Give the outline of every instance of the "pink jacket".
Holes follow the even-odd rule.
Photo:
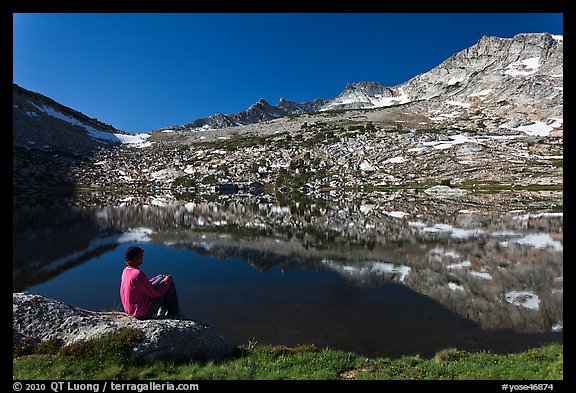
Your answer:
[[[159,297],[169,290],[171,283],[170,279],[165,280],[157,286],[151,284],[157,276],[149,280],[145,273],[135,268],[126,267],[123,271],[120,288],[120,295],[123,306],[126,313],[132,316],[137,317],[143,316],[149,309],[151,305],[151,298]]]

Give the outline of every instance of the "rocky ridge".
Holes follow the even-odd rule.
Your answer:
[[[111,146],[122,142],[113,134],[122,132],[110,125],[89,117],[40,94],[25,89],[13,83],[13,147],[28,150],[48,150],[55,149],[71,154],[82,155],[100,146]]]
[[[40,149],[36,143],[25,148],[15,146],[14,185],[24,188],[35,183],[70,184],[91,187],[148,187],[165,189],[194,188],[198,191],[211,191],[219,183],[250,183],[255,181],[278,188],[336,188],[449,182],[451,186],[496,182],[511,185],[560,185],[562,181],[563,151],[563,39],[549,34],[525,34],[509,39],[485,37],[472,47],[456,54],[432,70],[394,88],[387,88],[375,83],[360,83],[347,86],[336,101],[343,105],[348,98],[352,106],[371,103],[370,109],[337,109],[306,113],[306,109],[284,100],[274,108],[262,100],[250,108],[250,114],[260,119],[258,123],[239,125],[225,121],[224,128],[200,128],[191,133],[187,127],[169,128],[146,134],[141,143],[121,144],[112,149],[98,148],[84,161],[56,153],[55,147]],[[56,163],[44,169],[40,165],[48,155]],[[374,107],[375,99],[386,100],[388,106]],[[280,110],[293,111],[291,116],[281,116]],[[302,112],[294,115],[296,106]]]
[[[79,157],[75,152],[82,143],[74,141],[64,149],[68,141],[50,136],[53,145],[44,145],[23,123],[28,121],[72,127],[75,133],[86,133],[91,123],[62,118],[53,107],[34,103],[30,93],[24,102],[14,94],[15,138],[13,180],[15,187],[24,188],[31,184],[77,184],[83,186],[143,185],[156,188],[185,186],[212,187],[221,182],[258,182],[296,187],[386,185],[445,180],[446,174],[454,175],[453,184],[469,181],[496,181],[526,184],[560,184],[563,155],[563,37],[542,34],[523,34],[507,39],[485,36],[474,46],[456,54],[429,72],[420,75],[401,85],[389,88],[374,82],[348,85],[332,103],[340,109],[309,112],[316,104],[309,107],[283,100],[275,107],[261,100],[231,122],[222,114],[220,128],[197,128],[191,133],[188,127],[175,127],[137,136],[143,143],[121,143],[110,149],[92,139],[89,154]],[[31,105],[45,110],[29,111]],[[341,109],[358,106],[363,109]]]
[[[110,125],[89,117],[40,94],[29,91],[13,83],[12,163],[13,167],[13,187],[23,189],[32,189],[44,185],[71,185],[75,180],[67,170],[80,162],[90,160],[91,155],[100,148],[109,149],[122,145],[145,140],[149,135],[133,136],[116,129]]]
[[[218,112],[214,115],[197,119],[189,123],[182,125],[167,127],[158,131],[169,129],[179,131],[209,130],[210,129],[232,127],[257,123],[285,116],[306,113],[315,111],[325,106],[326,100],[320,99],[316,99],[310,102],[298,103],[281,98],[276,106],[270,105],[266,100],[261,99],[244,111],[234,114],[223,114]]]
[[[480,101],[496,103],[499,108],[498,113],[502,115],[512,110],[528,115],[542,104],[541,99],[550,100],[546,107],[553,107],[562,103],[563,57],[563,37],[544,33],[517,34],[511,38],[484,36],[474,45],[455,54],[430,71],[419,75],[402,84],[390,87],[377,82],[362,82],[347,84],[338,96],[329,100],[319,99],[299,104],[281,99],[277,106],[272,106],[262,99],[245,111],[236,114],[224,115],[220,113],[193,121],[184,125],[166,128],[181,130],[191,130],[229,127],[256,123],[283,116],[318,111],[350,109],[370,109],[426,100],[443,97],[449,106],[459,106],[453,102],[462,102],[465,107]],[[557,109],[547,113],[548,117],[561,116]],[[512,120],[523,121],[519,118]]]

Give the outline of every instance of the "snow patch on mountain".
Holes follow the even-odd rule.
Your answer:
[[[535,294],[531,292],[525,291],[510,291],[505,294],[505,300],[509,303],[516,306],[534,310],[538,310],[540,301],[539,297]]]
[[[152,142],[146,140],[150,137],[150,134],[144,133],[139,133],[131,135],[125,134],[114,134],[122,143],[130,146],[131,147],[139,148],[143,148],[151,146]]]
[[[553,129],[562,126],[563,122],[563,119],[557,118],[553,118],[549,119],[554,121],[549,124],[539,121],[535,121],[530,124],[516,127],[509,127],[507,123],[500,125],[500,128],[506,128],[512,130],[520,131],[532,136],[548,136]]]
[[[506,67],[506,71],[503,73],[512,76],[526,76],[534,74],[539,69],[540,65],[540,57],[534,57],[527,59],[523,60],[519,60],[510,64]]]
[[[151,142],[146,141],[150,136],[150,134],[143,133],[137,134],[128,134],[112,133],[98,130],[72,117],[62,113],[49,106],[44,105],[39,106],[30,101],[29,101],[32,105],[42,112],[47,114],[50,116],[85,129],[90,137],[99,141],[105,141],[115,143],[121,143],[140,148],[150,146]]]

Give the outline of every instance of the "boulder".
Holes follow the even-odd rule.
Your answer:
[[[33,293],[22,292],[13,294],[13,340],[17,342],[26,337],[42,341],[53,339],[59,340],[65,345],[81,340],[87,340],[120,331],[126,328],[136,328],[143,332],[141,340],[135,345],[134,352],[139,357],[152,359],[173,360],[219,360],[231,355],[234,348],[216,329],[200,322],[187,319],[163,319],[139,320],[121,312],[102,312],[86,310]]]

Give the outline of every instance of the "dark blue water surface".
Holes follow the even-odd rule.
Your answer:
[[[150,277],[160,273],[173,275],[184,316],[211,325],[233,344],[313,345],[327,346],[370,356],[433,355],[438,351],[449,347],[505,353],[516,352],[546,343],[563,341],[562,322],[562,214],[551,212],[471,213],[470,205],[452,205],[412,194],[412,205],[392,207],[387,194],[384,201],[375,200],[342,206],[327,202],[291,207],[261,202],[231,201],[181,204],[172,207],[154,205],[75,207],[64,205],[23,204],[15,208],[13,227],[13,292],[30,291],[88,310],[122,310],[119,292],[125,249],[136,244],[146,251],[141,269]],[[389,215],[385,211],[399,211],[405,213]],[[401,195],[398,199],[402,204],[409,199]]]
[[[45,283],[28,287],[28,291],[41,294],[83,308],[97,310],[121,310],[119,291],[120,278],[124,264],[123,253],[128,246],[137,245],[145,248],[145,258],[141,269],[150,277],[159,273],[172,274],[178,289],[182,312],[186,317],[204,322],[217,328],[227,338],[237,344],[246,344],[251,340],[262,344],[283,345],[311,344],[338,348],[372,356],[394,356],[413,353],[431,355],[442,348],[487,349],[499,352],[510,352],[559,338],[559,334],[520,334],[507,330],[492,332],[485,331],[476,323],[451,312],[430,298],[392,282],[373,288],[352,287],[337,273],[303,268],[282,272],[278,266],[265,272],[259,271],[246,262],[236,259],[219,260],[190,251],[155,244],[135,242],[124,244],[60,274]]]

